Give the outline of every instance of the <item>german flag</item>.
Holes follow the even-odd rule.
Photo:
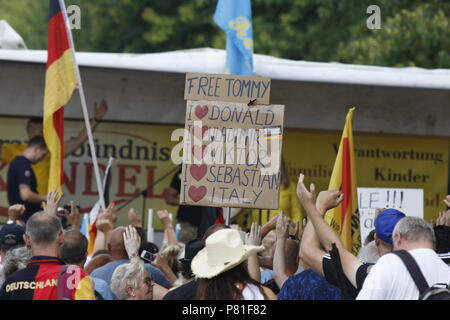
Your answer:
[[[340,190],[344,195],[343,200],[339,206],[327,212],[326,216],[326,220],[339,235],[342,242],[346,249],[356,255],[361,247],[360,234],[360,227],[358,203],[356,171],[355,162],[353,137],[352,130],[352,119],[355,108],[351,108],[346,116],[346,120],[342,135],[338,152],[332,173],[328,190]]]
[[[44,137],[51,155],[48,190],[56,190],[61,191],[61,186],[64,181],[63,167],[64,153],[64,113],[63,109],[64,105],[68,103],[77,84],[76,78],[75,67],[73,59],[73,52],[70,43],[68,31],[66,27],[64,16],[58,0],[50,0],[50,8],[48,28],[48,58],[46,68],[45,93],[44,102]]]

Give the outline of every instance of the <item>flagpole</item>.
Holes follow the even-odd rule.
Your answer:
[[[75,53],[75,48],[69,24],[65,5],[64,0],[58,0],[62,11],[66,29],[72,50],[73,59],[74,61],[77,79],[78,85],[78,90],[80,95],[80,99],[86,128],[89,144],[91,152],[92,160],[94,166],[94,170],[101,208],[105,209],[105,205],[103,187],[101,181],[100,173],[97,159],[95,149],[92,131],[90,124],[88,111],[87,110],[86,101],[83,87],[80,73]]]

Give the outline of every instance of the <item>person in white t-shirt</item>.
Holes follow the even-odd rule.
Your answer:
[[[393,234],[394,246],[394,250],[406,250],[411,254],[418,264],[429,286],[439,283],[450,284],[450,267],[445,264],[438,256],[434,250],[436,239],[432,226],[423,219],[416,217],[407,217],[400,220],[395,227]],[[400,258],[394,254],[385,254],[378,260],[365,280],[362,288],[357,298],[359,300],[417,300],[419,297],[419,291],[414,282],[406,267]]]

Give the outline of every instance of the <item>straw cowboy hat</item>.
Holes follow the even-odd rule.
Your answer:
[[[192,261],[191,265],[191,269],[197,278],[212,278],[238,265],[244,261],[250,256],[265,250],[265,246],[244,245],[238,231],[234,229],[223,229],[214,233],[206,239],[205,248],[198,252]]]

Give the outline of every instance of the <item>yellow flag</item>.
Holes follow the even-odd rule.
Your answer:
[[[351,108],[346,116],[346,120],[332,174],[328,190],[339,190],[344,194],[344,198],[339,206],[327,212],[326,216],[326,220],[338,234],[346,249],[356,255],[361,247],[360,236],[360,226],[358,204],[357,185],[353,136],[352,131],[352,119],[355,108]]]
[[[48,187],[48,191],[55,190],[61,191],[61,186],[64,181],[63,165],[64,157],[64,111],[63,106],[68,103],[77,84],[72,48],[71,47],[62,11],[58,0],[51,0],[48,28],[48,54],[45,85],[44,108],[44,116],[43,131],[45,140],[50,153],[50,165]]]

